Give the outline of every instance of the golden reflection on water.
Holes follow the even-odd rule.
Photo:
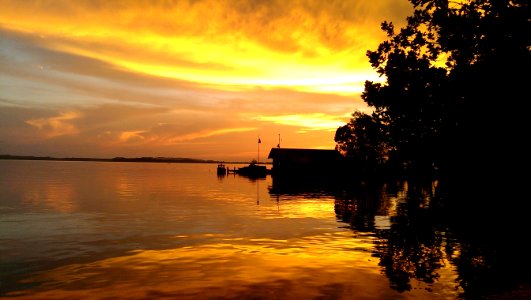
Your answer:
[[[140,192],[137,184],[128,181],[127,178],[125,178],[118,181],[115,189],[118,195],[118,199],[123,200],[135,200],[139,198],[140,194]]]
[[[265,219],[284,218],[301,218],[334,219],[335,215],[334,210],[334,203],[333,198],[325,197],[315,199],[307,199],[296,201],[282,201],[278,200],[277,205],[277,210],[270,210],[264,211],[260,216]]]
[[[156,298],[187,299],[251,298],[256,299],[313,299],[317,298],[350,299],[455,299],[462,290],[456,289],[457,273],[442,245],[418,249],[441,252],[442,266],[436,270],[438,281],[432,284],[411,277],[412,291],[400,292],[392,288],[380,255],[399,258],[408,269],[409,257],[402,254],[396,244],[391,244],[385,233],[392,229],[394,217],[400,214],[400,206],[407,202],[411,190],[408,185],[399,186],[396,193],[378,194],[378,201],[365,201],[363,197],[337,198],[328,194],[310,195],[268,194],[268,188],[272,183],[271,178],[251,181],[235,176],[227,176],[220,180],[212,170],[216,166],[127,164],[43,164],[46,168],[36,168],[33,183],[25,187],[27,176],[13,177],[11,187],[24,203],[34,207],[32,215],[8,215],[4,220],[20,222],[19,228],[40,228],[39,232],[28,231],[24,237],[14,230],[3,232],[4,236],[17,243],[6,243],[10,259],[27,269],[11,289],[0,297],[18,296],[22,299],[99,299],[103,298],[136,299]],[[374,228],[360,230],[340,219],[341,208],[346,213],[374,219]],[[430,192],[419,190],[419,204],[429,203]],[[43,244],[41,252],[25,250],[33,242]],[[20,272],[11,264],[11,276]],[[53,167],[57,175],[45,177]],[[65,213],[48,215],[49,209]],[[386,246],[377,251],[375,245]],[[36,261],[40,265],[32,269]]]
[[[32,297],[71,297],[86,296],[88,290],[96,298],[117,296],[131,298],[148,297],[150,292],[154,290],[158,293],[192,297],[211,293],[211,297],[235,297],[239,295],[252,295],[266,285],[284,295],[296,295],[300,298],[312,298],[323,294],[323,288],[329,285],[345,286],[349,289],[359,288],[368,294],[378,294],[378,290],[387,290],[387,281],[379,280],[378,263],[377,259],[372,258],[369,250],[371,246],[370,241],[360,242],[353,239],[347,234],[335,233],[292,240],[256,239],[222,239],[217,243],[163,250],[142,250],[130,252],[128,255],[110,258],[86,264],[73,264],[58,268],[36,277],[31,280],[48,282],[33,292]],[[345,248],[354,250],[345,253]],[[279,288],[286,285],[287,290]]]
[[[182,299],[232,298],[285,299],[313,299],[321,297],[339,299],[454,299],[445,295],[439,295],[427,291],[426,284],[418,282],[414,291],[404,294],[388,289],[388,283],[378,267],[379,259],[372,256],[373,237],[355,239],[347,232],[334,232],[294,239],[282,240],[262,238],[249,239],[237,238],[225,238],[221,235],[195,236],[176,236],[182,239],[193,239],[218,238],[220,242],[162,250],[143,250],[131,251],[127,255],[109,258],[84,264],[73,264],[60,267],[29,279],[26,283],[46,282],[33,291],[19,296],[32,298],[101,298],[112,297],[132,299],[168,297]],[[441,269],[440,275],[448,282],[455,282],[455,272]]]
[[[77,205],[74,201],[76,194],[73,186],[65,182],[60,183],[43,185],[31,185],[27,186],[22,197],[22,201],[33,206],[34,205],[43,205],[55,211],[65,213],[72,212],[77,209]]]

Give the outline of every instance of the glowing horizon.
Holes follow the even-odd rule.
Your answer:
[[[188,2],[131,1],[125,5],[107,1],[96,5],[89,1],[56,1],[53,6],[39,1],[0,1],[1,33],[0,63],[4,71],[0,76],[0,107],[7,119],[0,134],[0,153],[33,154],[38,145],[45,155],[125,156],[129,155],[180,156],[215,159],[245,158],[254,146],[254,137],[284,135],[293,147],[320,148],[334,147],[333,135],[338,126],[348,121],[350,113],[367,108],[359,97],[365,80],[380,81],[364,54],[373,49],[385,38],[378,25],[385,20],[401,23],[412,9],[407,1],[346,1],[339,3],[296,1],[204,1]],[[271,139],[270,146],[276,145],[275,139]]]

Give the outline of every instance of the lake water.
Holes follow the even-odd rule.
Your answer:
[[[0,298],[61,299],[318,299],[441,299],[474,298],[495,281],[500,265],[495,265],[485,245],[466,240],[467,233],[454,233],[447,221],[433,210],[437,181],[421,186],[398,182],[375,185],[353,184],[344,189],[317,184],[276,183],[271,177],[253,179],[231,174],[219,178],[214,164],[75,162],[2,160],[0,167]]]

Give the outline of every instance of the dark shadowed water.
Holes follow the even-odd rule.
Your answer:
[[[474,232],[460,229],[466,221],[452,222],[441,212],[436,182],[420,185],[403,182],[375,184],[354,184],[338,187],[317,183],[273,182],[272,178],[253,179],[231,174],[219,178],[214,164],[124,163],[88,162],[19,161],[0,160],[0,297],[67,299],[243,299],[458,299],[473,299],[498,292],[511,282],[500,282],[500,278],[511,278],[509,265],[523,258],[515,257],[507,263],[500,262],[497,244],[486,242]],[[497,237],[510,244],[512,237],[503,238],[504,232],[496,232]]]

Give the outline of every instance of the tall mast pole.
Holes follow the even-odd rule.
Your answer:
[[[259,164],[259,153],[260,145],[261,141],[259,136],[258,139],[258,149],[257,160],[257,164]]]

